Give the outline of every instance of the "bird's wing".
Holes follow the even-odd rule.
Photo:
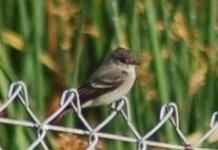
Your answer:
[[[93,78],[92,78],[86,83],[80,87],[79,86],[78,91],[80,99],[81,104],[83,104],[89,100],[94,99],[106,93],[114,90],[119,87],[120,87],[127,77],[128,75],[128,73],[124,71],[112,70],[114,71],[109,71],[104,73],[97,77]]]

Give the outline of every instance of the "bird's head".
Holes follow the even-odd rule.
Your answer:
[[[109,56],[108,58],[109,60],[110,61],[117,64],[132,65],[140,65],[139,61],[137,59],[130,51],[130,50],[123,48],[119,47],[114,50],[112,52]]]

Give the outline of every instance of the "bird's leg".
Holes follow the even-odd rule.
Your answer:
[[[112,112],[114,112],[114,111],[118,111],[117,108],[118,105],[119,105],[120,102],[123,101],[123,99],[116,100],[115,102],[113,102],[110,104],[110,110],[109,110],[109,114],[111,114]],[[120,111],[120,110],[119,111]]]

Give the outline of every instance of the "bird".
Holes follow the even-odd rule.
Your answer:
[[[107,105],[108,105],[119,100],[129,92],[134,84],[136,77],[135,67],[140,64],[136,57],[132,54],[130,50],[129,50],[125,48],[119,47],[115,49],[106,57],[106,58],[102,64],[90,77],[87,81],[79,87],[77,88],[77,92],[78,92],[81,109],[98,106]],[[68,111],[69,109],[71,107],[68,107]]]

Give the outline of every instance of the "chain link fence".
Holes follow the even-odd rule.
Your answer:
[[[24,121],[0,117],[0,124],[6,124],[26,127],[35,129],[37,133],[37,137],[33,143],[29,145],[28,150],[33,150],[41,145],[45,150],[49,150],[48,146],[45,141],[45,138],[48,132],[49,131],[53,131],[64,132],[88,136],[89,145],[86,150],[94,150],[100,138],[120,141],[132,143],[136,145],[136,150],[146,150],[149,146],[153,147],[169,149],[178,150],[211,150],[213,149],[205,148],[201,147],[202,143],[213,133],[218,129],[218,112],[215,112],[212,116],[210,124],[210,129],[196,142],[191,144],[183,133],[180,129],[179,122],[179,117],[177,105],[174,103],[170,103],[167,105],[162,106],[159,117],[159,121],[149,132],[144,135],[141,135],[134,126],[131,121],[130,110],[129,104],[127,98],[125,97],[111,105],[112,110],[108,116],[101,123],[93,128],[82,114],[80,105],[79,96],[76,89],[70,89],[63,92],[60,103],[60,107],[44,121],[40,122],[36,115],[34,114],[29,105],[28,93],[25,83],[21,82],[17,82],[11,84],[8,94],[8,98],[5,102],[0,108],[0,113],[7,109],[8,106],[12,104],[17,99],[24,107],[29,116],[31,121]],[[184,144],[178,145],[172,144],[152,141],[148,140],[151,136],[158,132],[161,127],[169,120],[174,127],[176,132],[182,140]],[[54,125],[50,123],[66,109],[65,108],[71,105],[73,110],[82,122],[86,128],[85,130]],[[117,116],[117,115],[121,115],[125,123],[132,132],[135,137],[128,137],[115,134],[111,134],[105,133],[100,132],[102,128],[106,126],[111,120]],[[77,102],[72,102],[74,98]]]

